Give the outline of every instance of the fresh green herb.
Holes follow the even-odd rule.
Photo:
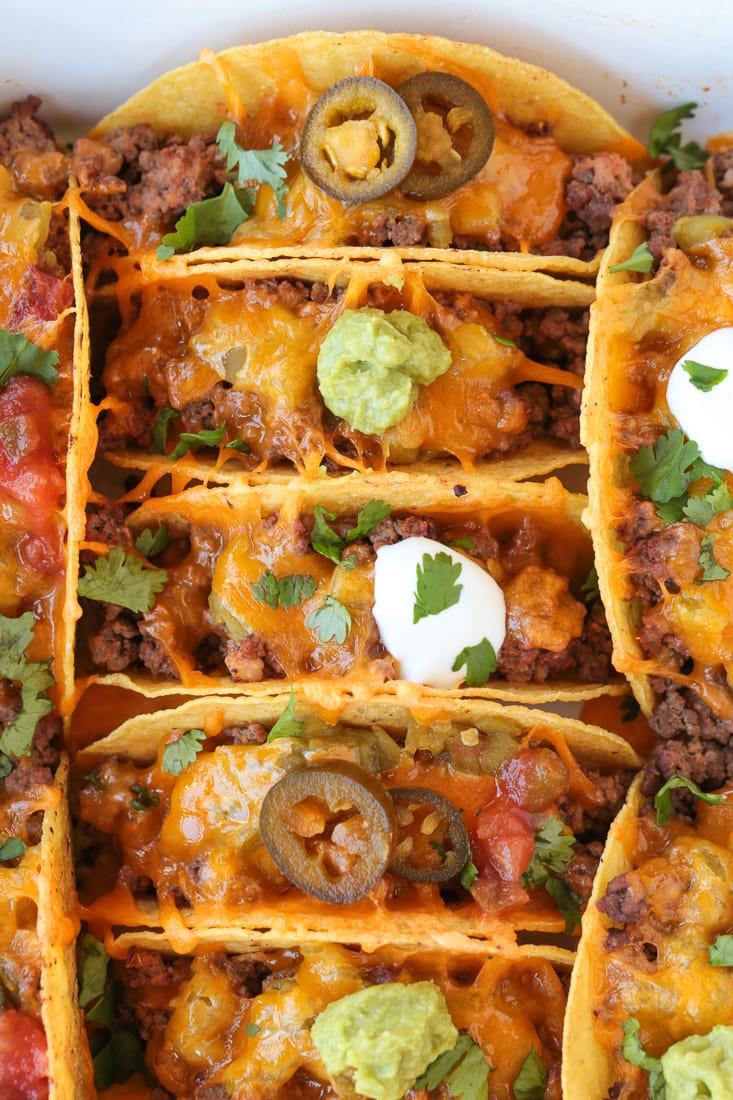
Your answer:
[[[147,1077],[148,1073],[143,1050],[140,1041],[134,1033],[128,1030],[114,1031],[108,1041],[94,1057],[94,1086],[100,1093],[114,1084],[122,1084],[138,1071]]]
[[[305,722],[295,717],[295,698],[294,691],[291,685],[289,702],[271,729],[267,737],[267,744],[281,737],[302,737],[305,726]]]
[[[251,213],[254,203],[254,191],[250,188],[235,189],[228,181],[219,195],[190,205],[176,223],[174,231],[165,235],[157,251],[157,259],[162,262],[176,253],[185,253],[203,245],[211,246],[228,244],[234,231]]]
[[[2,752],[0,752],[0,779],[3,779],[9,775],[13,769],[13,763],[9,756]]]
[[[224,449],[230,449],[243,454],[251,454],[251,447],[247,441],[239,439],[235,439],[227,443]]]
[[[681,367],[688,375],[693,386],[701,392],[708,393],[728,376],[728,370],[711,367],[693,360],[684,360]]]
[[[465,664],[466,668],[465,684],[469,687],[479,687],[486,684],[492,673],[496,671],[497,665],[497,656],[492,644],[484,637],[480,642],[475,645],[466,647],[458,654],[452,667],[452,671],[459,671]]]
[[[702,461],[698,446],[693,440],[685,440],[681,429],[674,429],[658,438],[654,445],[641,447],[630,463],[631,472],[638,482],[642,495],[658,504],[672,501],[684,494],[691,483],[704,475],[709,468]]]
[[[494,340],[498,343],[504,346],[515,348],[517,347],[517,344],[512,340],[508,338],[501,335],[495,333],[491,333]]]
[[[427,1069],[416,1081],[414,1087],[420,1089],[436,1090],[443,1082],[447,1083],[449,1095],[457,1100],[488,1100],[488,1077],[491,1069],[479,1045],[465,1032],[461,1032],[454,1047],[441,1055],[430,1064]]]
[[[626,723],[632,722],[637,718],[640,713],[640,706],[638,700],[632,695],[628,695],[622,699],[621,704],[622,721]]]
[[[33,662],[26,659],[25,652],[34,637],[34,615],[30,610],[17,618],[10,618],[0,615],[0,677],[20,683],[20,710],[0,733],[0,752],[16,756],[26,756],[30,754],[33,739],[38,721],[53,709],[53,704],[44,694],[55,683],[50,669],[51,661]]]
[[[576,837],[565,832],[565,827],[561,819],[554,815],[550,815],[535,837],[535,849],[530,863],[521,880],[521,885],[528,889],[544,885],[551,874],[563,874],[572,856]]]
[[[339,644],[344,643],[351,629],[352,621],[348,609],[339,601],[331,595],[325,595],[323,604],[309,615],[305,624],[308,629],[317,631],[320,641],[324,643],[334,640]]]
[[[435,850],[443,861],[445,861],[447,854],[446,850],[441,844],[436,841],[429,841],[429,846]]]
[[[136,549],[148,559],[158,556],[163,550],[167,548],[171,541],[167,525],[162,524],[155,533],[152,529],[146,528],[140,533],[135,543]]]
[[[571,935],[580,922],[580,908],[581,900],[574,890],[562,879],[550,876],[544,884],[544,888],[554,901],[565,922],[565,933]]]
[[[722,966],[729,967],[733,966],[733,935],[729,934],[722,934],[717,936],[715,942],[708,947],[709,963],[714,966]]]
[[[716,561],[714,554],[714,534],[709,534],[701,539],[698,564],[703,570],[702,578],[695,578],[695,585],[713,581],[726,580],[731,572]]]
[[[4,386],[14,374],[25,374],[37,377],[50,388],[58,382],[57,366],[59,362],[59,354],[55,351],[44,351],[20,333],[15,333],[0,328],[0,387]]]
[[[654,258],[651,253],[647,242],[645,241],[636,247],[629,257],[624,261],[609,266],[608,270],[612,273],[627,271],[649,273],[652,269],[654,262]]]
[[[711,805],[715,805],[725,801],[721,795],[705,793],[694,782],[680,775],[673,775],[665,783],[657,793],[654,799],[654,807],[657,812],[656,817],[657,825],[666,825],[675,812],[671,796],[671,790],[683,788],[691,792],[694,796]]]
[[[236,124],[227,121],[221,124],[216,140],[219,147],[226,160],[227,171],[237,170],[237,183],[240,188],[246,183],[266,184],[272,187],[276,195],[278,207],[278,216],[281,220],[285,215],[284,198],[287,192],[285,164],[288,156],[281,144],[274,144],[271,149],[259,150],[245,150],[236,142]]]
[[[162,591],[169,579],[166,570],[147,567],[141,559],[125,551],[122,546],[114,546],[107,557],[99,556],[95,564],[85,566],[85,573],[78,581],[78,592],[80,596],[122,607],[136,613],[149,611],[154,605],[156,595]]]
[[[17,837],[10,837],[3,841],[0,839],[0,862],[7,862],[21,857],[26,852],[26,845],[23,840]]]
[[[249,1037],[253,1038],[257,1036],[261,1029],[261,1027],[255,1023],[249,1023],[245,1028],[245,1032]]]
[[[478,869],[471,859],[469,858],[461,871],[460,880],[461,885],[464,889],[468,890],[475,881],[478,876]]]
[[[170,407],[163,407],[159,413],[151,434],[151,442],[147,452],[154,454],[167,454],[167,438],[169,425],[179,414],[177,410]]]
[[[83,1008],[98,1000],[104,994],[106,985],[109,956],[102,942],[88,932],[81,936],[79,943],[78,972],[79,996],[79,1005]]]
[[[580,588],[580,593],[585,604],[588,605],[600,597],[599,580],[595,564],[590,569],[588,574]]]
[[[91,772],[84,775],[83,779],[89,783],[93,788],[99,791],[105,790],[106,786],[102,780],[96,767]]]
[[[523,1061],[519,1071],[513,1083],[513,1091],[515,1100],[544,1100],[547,1086],[548,1072],[542,1061],[532,1045],[528,1054]]]
[[[198,729],[188,729],[180,738],[165,745],[162,755],[162,765],[163,771],[177,776],[194,761],[203,748],[203,743],[206,739],[205,731]]]
[[[693,141],[681,146],[681,136],[678,131],[682,121],[694,117],[697,103],[689,102],[672,109],[661,116],[654,124],[650,133],[649,152],[652,157],[669,156],[677,170],[688,170],[703,167],[709,154]]]
[[[413,615],[413,624],[430,615],[435,615],[458,603],[463,586],[456,583],[462,571],[461,562],[455,562],[448,553],[439,552],[434,555],[424,553],[421,566],[419,563],[416,568],[417,582]]]
[[[461,536],[454,539],[446,540],[446,545],[452,548],[469,552],[469,553],[475,550],[477,545],[474,539],[468,536]]]
[[[190,451],[203,447],[217,447],[221,442],[225,433],[226,426],[224,422],[218,429],[203,429],[197,433],[182,432],[177,445],[168,457],[171,461],[175,461]]]
[[[314,523],[311,535],[311,546],[317,553],[347,568],[353,568],[355,564],[353,557],[342,561],[342,554],[346,547],[354,541],[368,535],[380,521],[390,514],[391,508],[386,502],[373,498],[358,513],[355,526],[349,530],[343,538],[328,525],[336,519],[336,514],[329,511],[319,504],[314,506]]]
[[[159,805],[160,793],[154,790],[152,791],[146,787],[138,784],[133,784],[131,788],[134,797],[131,802],[132,808],[138,812],[144,812],[150,807]]]
[[[356,525],[347,531],[345,539],[347,545],[366,536],[385,518],[391,514],[391,506],[381,499],[371,499],[358,512]]]
[[[110,1030],[115,1029],[118,1012],[118,1006],[123,994],[123,985],[118,979],[109,981],[101,997],[85,1011],[85,1023],[93,1023],[105,1027]]]
[[[632,1017],[622,1023],[623,1036],[622,1045],[622,1055],[631,1064],[641,1068],[650,1073],[649,1086],[652,1100],[666,1100],[666,1087],[661,1060],[647,1055],[644,1051],[639,1038],[640,1024],[636,1018]]]
[[[691,522],[698,526],[704,527],[708,525],[715,516],[722,513],[733,509],[733,498],[726,483],[722,481],[716,484],[704,494],[698,497],[690,497],[682,510],[685,517]]]
[[[316,581],[309,575],[291,575],[278,579],[271,571],[266,570],[257,582],[252,583],[251,588],[256,599],[274,610],[281,606],[287,610],[309,598],[315,593],[317,586]]]

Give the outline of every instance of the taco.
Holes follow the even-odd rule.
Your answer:
[[[228,245],[219,254],[253,258],[311,254],[315,250],[364,258],[389,245],[405,257],[482,261],[487,250],[495,264],[587,273],[606,240],[611,211],[632,187],[631,161],[645,161],[646,151],[594,102],[549,73],[483,47],[432,37],[367,31],[345,34],[313,33],[201,55],[200,60],[161,77],[99,123],[90,136],[77,142],[71,160],[85,196],[90,224],[135,258],[164,242],[159,257],[208,245]]]
[[[445,478],[377,474],[305,483],[244,488],[193,487],[170,497],[150,495],[150,478],[135,489],[143,503],[128,515],[121,506],[90,506],[79,591],[84,610],[77,634],[77,674],[155,694],[225,690],[268,691],[284,679],[301,682],[321,676],[368,695],[383,684],[391,693],[409,691],[408,680],[442,691],[457,691],[533,702],[584,699],[621,683],[610,668],[608,632],[595,583],[590,542],[580,519],[585,498],[568,494],[554,478],[541,485],[499,482],[484,476]]]
[[[288,950],[252,950],[243,939],[224,946],[200,941],[191,955],[173,955],[159,935],[123,936],[112,945],[113,957],[107,963],[109,983],[118,985],[115,1019],[125,1031],[110,1032],[89,1023],[92,1044],[100,1047],[94,1063],[100,1100],[151,1100],[161,1088],[178,1097],[206,1096],[248,1100],[294,1100],[315,1095],[327,1100],[359,1096],[381,1099],[422,1097],[431,1100],[473,1085],[491,1100],[506,1095],[513,1082],[542,1082],[547,1100],[559,1100],[560,1052],[569,954],[559,949],[517,951],[487,960],[482,953],[406,952],[386,946],[368,955],[356,947],[327,943]],[[103,945],[86,935],[81,956],[97,964]],[[128,1057],[124,1063],[111,1057],[123,1034]],[[99,1003],[90,988],[91,1016]]]
[[[733,809],[728,791],[711,797],[680,777],[673,777],[650,805],[635,782],[627,802],[611,828],[590,901],[584,915],[581,941],[569,992],[568,1016],[573,1022],[565,1041],[564,1097],[568,1100],[603,1100],[612,1094],[625,1100],[701,1094],[721,1098],[729,1095],[733,1054],[733,974],[730,951],[733,925],[733,859],[729,841]]]
[[[601,274],[590,326],[588,370],[580,430],[590,458],[588,523],[593,533],[599,579],[614,641],[614,665],[627,675],[661,742],[655,753],[657,784],[679,772],[710,790],[732,779],[730,745],[733,728],[730,632],[733,609],[733,543],[730,532],[733,455],[719,445],[729,440],[727,362],[719,362],[718,342],[733,334],[733,238],[714,236],[730,223],[712,211],[730,209],[732,193],[716,189],[718,155],[713,153],[702,170],[658,174],[641,185],[619,211]]]
[[[218,457],[208,476],[217,480],[262,480],[267,471],[296,471],[312,477],[320,473],[400,467],[418,471],[490,463],[495,475],[520,479],[584,460],[578,441],[578,418],[591,287],[538,274],[449,268],[442,264],[404,265],[392,262],[341,266],[321,260],[294,261],[279,267],[251,262],[201,267],[181,278],[125,278],[98,295],[93,308],[102,319],[120,314],[119,332],[107,347],[102,375],[99,452],[122,466],[144,466],[186,456],[202,462]]]
[[[78,872],[83,913],[98,937],[112,928],[163,928],[175,950],[190,951],[197,936],[225,942],[244,931],[252,944],[289,948],[306,942],[357,941],[370,950],[386,942],[405,948],[431,945],[460,950],[475,940],[489,949],[514,942],[518,930],[573,933],[606,831],[639,759],[623,739],[575,721],[519,707],[417,694],[409,705],[378,695],[365,702],[318,684],[307,690],[257,698],[208,697],[129,721],[79,754],[78,813],[88,840]]]

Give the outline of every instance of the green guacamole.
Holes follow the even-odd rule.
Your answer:
[[[317,369],[318,384],[326,407],[356,430],[368,434],[379,434],[404,419],[416,401],[420,385],[429,384],[450,368],[451,355],[438,334],[421,318],[401,310],[388,313],[376,308],[364,308],[357,310],[345,310],[335,323],[323,342],[318,356]]]
[[[409,984],[389,983],[366,987],[331,1004],[315,1019],[311,1034],[331,1080],[347,1075],[358,1093],[373,1100],[401,1100],[406,1091],[439,1055],[453,1048],[458,1038],[458,1032],[452,1022],[442,993],[433,982],[425,981]]]
[[[729,1100],[733,1095],[733,1026],[717,1025],[706,1036],[693,1035],[672,1045],[661,1058],[662,1067],[666,1086],[666,1100]]]

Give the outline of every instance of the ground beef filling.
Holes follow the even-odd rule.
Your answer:
[[[643,220],[648,246],[657,266],[667,250],[677,246],[672,234],[672,228],[678,218],[706,214],[733,217],[733,149],[713,154],[709,160],[706,173],[698,169],[679,172],[672,187],[661,200],[656,208],[647,212]],[[724,236],[732,235],[729,230]]]
[[[598,252],[607,245],[611,222],[616,208],[629,194],[635,182],[630,165],[618,154],[610,152],[594,156],[580,155],[574,157],[572,170],[566,185],[567,212],[556,237],[545,243],[537,251],[544,255],[564,255],[586,261],[592,260]]]

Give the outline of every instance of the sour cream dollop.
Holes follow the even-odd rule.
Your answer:
[[[487,639],[498,654],[506,634],[506,608],[503,592],[494,579],[474,561],[440,542],[418,535],[378,549],[374,571],[374,597],[373,614],[385,646],[398,663],[401,678],[441,689],[455,688],[466,677],[466,667],[453,671],[457,656],[465,649]],[[439,553],[446,554],[462,568],[455,583],[462,585],[457,604],[413,622],[418,577],[417,570],[426,554],[433,558]]]
[[[703,459],[709,464],[728,470],[733,470],[733,327],[725,327],[709,333],[688,350],[673,367],[667,386],[667,400],[670,411],[687,437],[697,443]],[[698,390],[683,367],[683,363],[690,360],[717,369],[728,370],[728,375],[706,392]]]

